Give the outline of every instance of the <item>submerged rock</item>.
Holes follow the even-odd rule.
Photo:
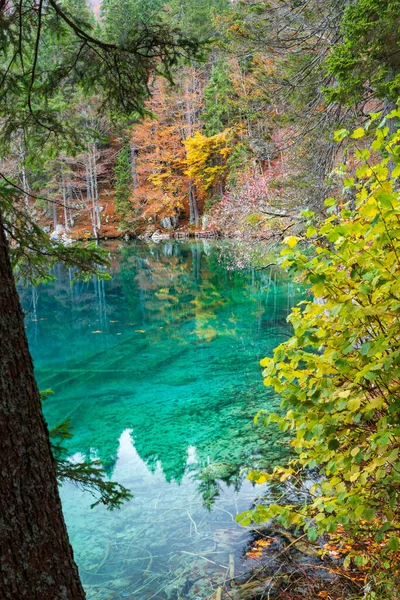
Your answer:
[[[129,587],[132,583],[132,581],[128,578],[118,578],[120,579],[113,580],[109,585],[109,587],[117,589],[120,589]]]

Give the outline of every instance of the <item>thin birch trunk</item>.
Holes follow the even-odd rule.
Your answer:
[[[64,165],[62,165],[61,168],[61,177],[62,191],[63,203],[64,217],[65,231],[69,231],[68,217],[67,210],[67,198],[65,182],[65,178]]]

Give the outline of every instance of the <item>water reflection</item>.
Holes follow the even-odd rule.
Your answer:
[[[196,588],[212,587],[230,555],[239,557],[247,533],[234,523],[235,513],[248,508],[257,493],[245,478],[244,467],[274,463],[286,452],[285,441],[275,432],[266,433],[251,422],[259,407],[274,408],[278,402],[262,385],[258,361],[289,334],[285,315],[300,296],[293,285],[277,272],[232,272],[224,268],[219,258],[224,245],[208,242],[191,244],[170,242],[160,245],[110,245],[113,280],[70,285],[72,274],[58,269],[55,273],[57,281],[40,288],[34,295],[30,289],[21,290],[31,350],[34,357],[37,378],[42,389],[52,388],[56,395],[46,403],[46,416],[51,424],[70,417],[74,435],[69,446],[70,454],[99,457],[112,477],[131,489],[136,497],[119,511],[109,515],[101,506],[90,512],[91,499],[69,484],[62,491],[65,514],[84,582],[93,598],[108,598],[111,590],[121,590],[127,597],[172,598],[178,589],[181,597],[196,598]],[[205,556],[204,552],[219,552],[217,561]]]

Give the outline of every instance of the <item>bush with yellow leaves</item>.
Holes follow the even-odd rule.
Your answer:
[[[335,134],[337,140],[349,138],[357,165],[355,177],[347,177],[345,165],[341,165],[338,170],[343,177],[345,191],[353,196],[352,203],[329,198],[325,203],[329,215],[321,225],[315,224],[312,212],[302,213],[310,221],[304,237],[291,236],[285,239],[285,248],[282,252],[282,266],[309,286],[313,299],[304,301],[294,308],[289,318],[294,330],[293,337],[276,348],[273,355],[261,360],[265,386],[272,386],[283,399],[284,415],[259,413],[256,419],[267,425],[277,423],[282,430],[293,430],[292,445],[298,455],[287,466],[275,469],[273,473],[251,472],[250,477],[257,482],[292,479],[317,467],[321,478],[310,490],[309,502],[303,505],[263,505],[239,518],[245,523],[276,518],[285,526],[302,526],[312,541],[322,534],[335,532],[341,527],[357,540],[370,536],[373,523],[373,537],[380,547],[379,554],[371,554],[358,542],[349,560],[365,568],[374,584],[369,590],[369,598],[396,576],[394,558],[400,546],[400,198],[396,181],[400,173],[400,130],[390,134],[389,119],[399,120],[400,111],[396,110],[386,117],[374,113],[365,126],[351,133],[343,129]]]

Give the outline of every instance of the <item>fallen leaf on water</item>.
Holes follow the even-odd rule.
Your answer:
[[[141,333],[145,333],[145,330],[135,330],[135,332]]]
[[[255,544],[256,547],[267,547],[271,544],[271,540],[267,540],[259,539]]]
[[[246,556],[251,559],[256,559],[260,558],[261,554],[261,551],[256,551],[254,552],[248,552],[247,551]]]

